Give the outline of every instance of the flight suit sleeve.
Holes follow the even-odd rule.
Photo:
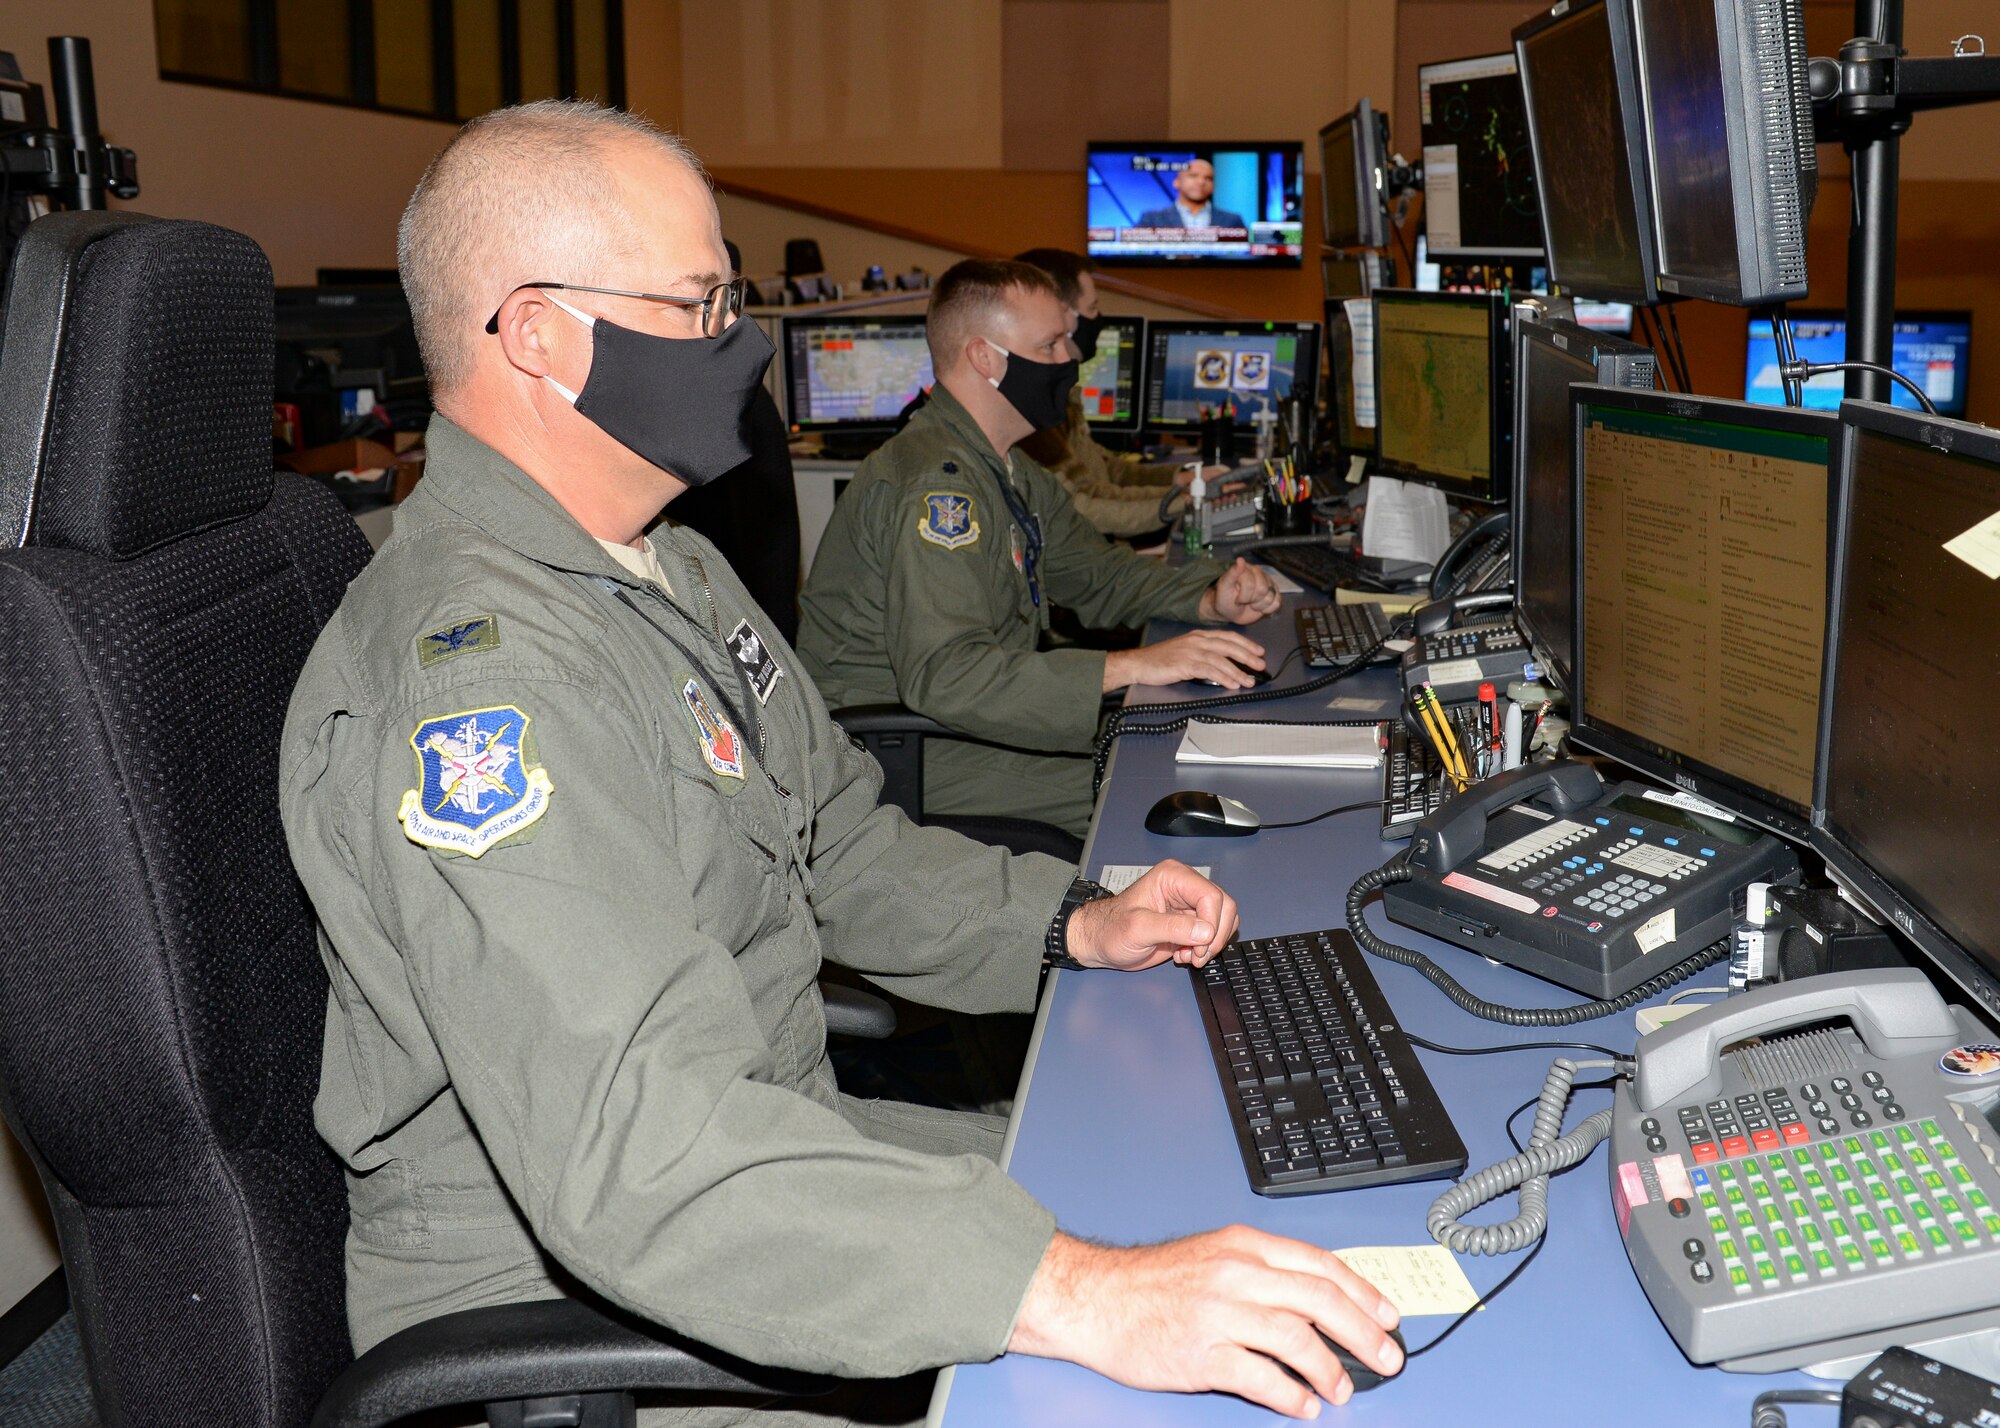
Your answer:
[[[1201,595],[1222,575],[1224,568],[1213,560],[1194,559],[1178,566],[1137,554],[1129,548],[1107,541],[1084,520],[1072,502],[1057,494],[1037,501],[1044,525],[1043,577],[1048,597],[1074,611],[1085,626],[1098,629],[1141,625],[1153,617],[1199,623]],[[1032,482],[1054,482],[1052,475],[1033,468],[1026,478]]]
[[[757,921],[783,908],[785,869],[698,801],[722,796],[672,763],[661,718],[617,685],[546,663],[503,669],[488,665],[428,692],[421,707],[330,721],[325,768],[295,772],[293,784],[345,783],[338,836],[354,866],[332,895],[363,898],[404,960],[411,990],[482,1144],[542,1246],[590,1288],[641,1316],[755,1362],[868,1378],[998,1355],[1054,1229],[1051,1215],[988,1161],[918,1154],[864,1138],[830,1108],[779,1084],[779,1061],[747,987],[757,968],[755,937],[738,958],[706,930],[696,905]],[[440,715],[455,722],[500,710],[526,715],[517,750],[548,790],[540,813],[472,856],[417,845],[407,788],[437,792],[416,769],[412,744]]]
[[[968,736],[1024,749],[1083,753],[1093,747],[1103,688],[1104,653],[1076,648],[1041,651],[1034,646],[1040,631],[1005,553],[1011,528],[1007,513],[973,499],[969,509],[978,532],[954,531],[940,540],[926,537],[920,499],[885,481],[858,494],[879,505],[870,522],[883,532],[887,573],[883,629],[900,700],[910,708]],[[1079,529],[1102,547],[1106,541],[1082,523],[1065,495],[1062,503]]]

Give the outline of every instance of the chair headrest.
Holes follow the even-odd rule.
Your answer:
[[[0,357],[0,545],[72,548],[118,560],[262,510],[272,491],[273,288],[270,267],[260,247],[244,235],[205,223],[101,212],[52,213],[31,225],[18,244]]]

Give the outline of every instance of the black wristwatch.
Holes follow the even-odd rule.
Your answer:
[[[1112,896],[1110,892],[1097,882],[1080,876],[1073,880],[1050,924],[1045,941],[1044,966],[1083,970],[1084,965],[1067,953],[1067,934],[1074,912],[1085,903]]]

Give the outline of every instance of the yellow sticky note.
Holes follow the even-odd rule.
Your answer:
[[[1358,1247],[1335,1250],[1335,1254],[1387,1297],[1404,1317],[1461,1313],[1475,1305],[1479,1297],[1452,1252],[1441,1245]]]
[[[1972,566],[1990,579],[2000,579],[2000,511],[1945,543],[1944,549]]]

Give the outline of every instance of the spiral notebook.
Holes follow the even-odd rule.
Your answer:
[[[1176,753],[1176,763],[1305,768],[1364,769],[1379,767],[1383,757],[1382,725],[1351,727],[1242,722],[1196,722],[1186,728]]]

